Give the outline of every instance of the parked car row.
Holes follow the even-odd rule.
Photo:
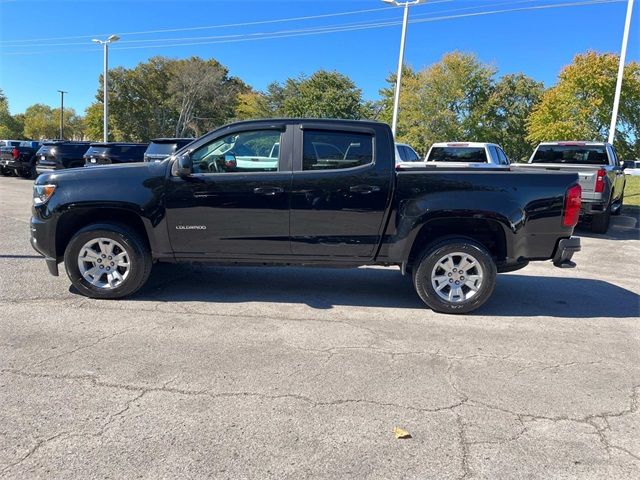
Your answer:
[[[194,140],[193,138],[160,138],[152,140],[149,144],[143,143],[97,142],[93,143],[78,141],[58,140],[39,142],[34,141],[0,140],[0,173],[5,176],[16,175],[26,178],[32,178],[37,174],[63,169],[124,163],[160,161]]]

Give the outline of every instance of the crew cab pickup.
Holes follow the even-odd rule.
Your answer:
[[[35,174],[36,153],[41,146],[40,142],[34,141],[22,141],[17,145],[0,147],[0,164],[5,168],[9,169],[24,178],[33,178]]]
[[[451,142],[447,143],[434,143],[429,150],[424,162],[437,166],[442,165],[452,167],[465,167],[491,169],[508,169],[510,163],[507,156],[499,145],[490,143],[470,142]]]
[[[594,233],[606,233],[609,227],[611,214],[617,215],[621,213],[624,197],[625,177],[622,164],[618,159],[615,149],[611,144],[602,142],[568,141],[561,142],[543,142],[536,148],[529,161],[525,166],[520,165],[516,168],[534,168],[553,171],[574,172],[579,175],[579,181],[582,188],[582,204],[581,215],[592,217],[591,228]]]
[[[552,260],[557,267],[573,266],[572,254],[580,249],[579,239],[571,237],[580,209],[580,188],[575,173],[484,171],[475,169],[395,170],[394,138],[388,125],[376,122],[340,120],[278,119],[234,123],[204,135],[164,161],[50,172],[39,176],[35,182],[31,229],[31,245],[44,256],[51,274],[58,275],[58,263],[63,261],[70,280],[79,292],[93,298],[118,298],[132,294],[145,284],[154,262],[209,262],[240,265],[289,265],[351,267],[367,265],[399,266],[403,274],[411,274],[418,296],[436,312],[468,313],[483,304],[493,292],[497,273],[524,268],[530,260]]]

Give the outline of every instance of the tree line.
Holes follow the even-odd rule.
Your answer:
[[[407,66],[403,72],[397,141],[408,142],[423,154],[432,143],[442,141],[481,141],[501,144],[512,160],[525,160],[539,141],[565,139],[602,141],[607,139],[619,58],[616,54],[590,52],[576,56],[559,74],[557,83],[547,90],[542,83],[520,73],[499,76],[496,66],[482,62],[473,54],[455,52],[447,53],[436,63],[419,70]],[[257,91],[238,78],[230,75],[227,68],[214,59],[174,59],[158,56],[129,69],[120,66],[109,71],[109,110],[110,140],[144,142],[156,137],[199,136],[221,125],[236,120],[276,117],[301,117],[369,119],[391,122],[395,79],[395,75],[389,75],[377,101],[364,100],[361,89],[348,77],[336,71],[319,70],[312,74],[271,83],[264,91]],[[640,158],[640,64],[631,61],[625,68],[615,145],[622,159]],[[7,98],[0,92],[0,138],[57,138],[60,109],[41,104],[30,105],[23,114],[9,115]],[[95,100],[82,115],[65,108],[65,134],[67,138],[97,140],[102,138],[102,77]]]

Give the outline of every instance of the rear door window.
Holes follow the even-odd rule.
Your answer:
[[[373,135],[365,133],[316,130],[304,130],[303,139],[303,170],[319,170],[351,168],[373,163]]]

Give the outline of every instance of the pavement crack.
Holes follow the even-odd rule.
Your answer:
[[[37,451],[45,445],[50,442],[64,435],[68,435],[69,432],[63,431],[45,439],[39,440],[34,446],[29,449],[27,453],[15,461],[10,463],[0,470],[0,474],[3,474],[10,469],[19,465],[25,461],[29,458]]]
[[[456,414],[456,421],[458,428],[458,434],[459,442],[461,450],[461,461],[462,475],[459,479],[463,480],[470,477],[473,474],[469,465],[469,444],[467,443],[464,422],[460,414]]]
[[[29,368],[34,368],[39,366],[49,361],[53,360],[76,353],[76,352],[91,348],[97,345],[102,342],[127,332],[137,327],[138,326],[132,326],[127,328],[99,338],[88,344],[77,347],[71,350],[54,355],[50,356],[31,365],[26,366],[22,370]]]

